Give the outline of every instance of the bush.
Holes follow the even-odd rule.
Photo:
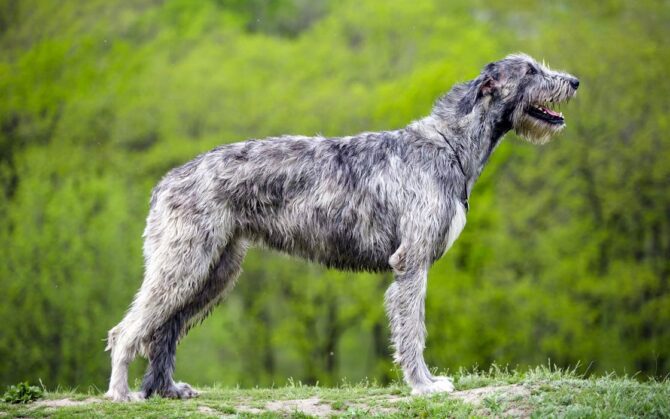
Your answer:
[[[7,403],[20,404],[28,404],[43,397],[43,390],[36,386],[32,386],[27,382],[23,382],[16,385],[10,386],[3,396],[3,401]]]

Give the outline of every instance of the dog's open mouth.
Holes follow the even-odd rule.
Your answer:
[[[565,120],[562,113],[550,109],[551,104],[545,104],[541,105],[537,104],[532,104],[526,111],[527,114],[546,123],[558,125],[564,124]]]

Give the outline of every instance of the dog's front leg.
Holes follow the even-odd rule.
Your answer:
[[[446,377],[433,377],[425,363],[423,353],[425,347],[426,331],[424,322],[425,312],[425,299],[427,280],[427,266],[414,267],[401,255],[396,254],[390,259],[395,272],[395,280],[385,294],[385,305],[390,324],[392,341],[395,351],[394,359],[403,370],[404,378],[408,385],[412,387],[412,394],[421,394],[441,392],[450,392],[454,390],[451,380]]]

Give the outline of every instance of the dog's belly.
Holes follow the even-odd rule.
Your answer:
[[[351,218],[345,217],[333,220],[303,213],[301,219],[294,216],[280,217],[272,221],[259,224],[246,230],[251,239],[260,244],[276,250],[323,264],[327,267],[355,271],[383,271],[391,269],[387,260],[400,245],[395,233],[395,224],[375,224],[374,218],[353,222]],[[286,220],[296,220],[297,222],[286,222]]]
[[[313,248],[304,248],[291,252],[305,258],[319,263],[331,268],[354,271],[367,271],[376,272],[390,270],[390,266],[388,262],[390,256],[393,252],[389,247],[383,248],[371,248],[359,247],[343,241],[328,241],[318,252]]]

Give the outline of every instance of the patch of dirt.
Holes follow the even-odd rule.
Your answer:
[[[371,415],[388,415],[397,413],[399,409],[394,407],[389,407],[388,404],[393,405],[405,401],[410,400],[411,396],[388,395],[390,396],[372,396],[363,398],[356,401],[348,402],[346,404],[347,408],[352,408],[363,411]],[[387,404],[387,406],[382,406],[379,404]]]
[[[223,413],[208,406],[198,406],[197,411],[202,414],[205,415],[221,417],[226,417],[230,415],[223,414]]]
[[[56,408],[74,406],[79,406],[94,403],[99,403],[103,400],[91,397],[84,400],[72,400],[68,398],[62,399],[46,400],[36,401],[33,405],[33,407],[41,407]]]
[[[459,398],[465,402],[477,406],[485,407],[484,402],[486,399],[495,400],[497,404],[501,406],[502,412],[499,413],[507,416],[523,418],[529,417],[532,412],[528,404],[528,400],[531,394],[530,390],[522,385],[518,384],[509,385],[485,387],[454,392],[450,396]]]
[[[400,409],[396,408],[377,406],[371,406],[364,404],[356,403],[347,404],[348,408],[353,408],[357,410],[360,410],[364,412],[368,415],[374,415],[372,416],[381,415],[390,415],[398,412]]]
[[[519,397],[522,398],[528,398],[530,395],[530,390],[522,385],[518,384],[514,384],[512,385],[494,386],[471,389],[469,390],[457,391],[451,394],[451,396],[459,398],[468,403],[475,404],[480,404],[485,398],[497,396],[501,396],[507,399],[511,399]]]
[[[288,413],[299,412],[316,417],[329,417],[345,413],[346,412],[334,409],[329,402],[321,400],[318,396],[314,396],[306,399],[300,399],[280,400],[268,402],[262,408],[254,407],[247,405],[236,405],[236,411],[244,413],[248,413],[257,415],[269,412],[282,413]],[[392,403],[396,403],[408,399],[405,397],[394,396],[386,397],[374,397],[356,402],[351,402],[345,403],[347,409],[350,408],[360,409],[372,415],[397,413],[398,409],[389,407],[375,406],[371,406],[366,402],[380,401]]]
[[[247,405],[238,405],[237,407],[236,405],[236,410],[243,413],[248,413],[256,415],[261,414],[265,412],[265,410],[253,407],[251,407]]]
[[[273,412],[284,412],[289,413],[297,411],[309,415],[319,417],[327,417],[336,413],[328,403],[324,402],[318,397],[312,397],[305,399],[283,400],[268,402],[265,406],[265,410]]]
[[[218,413],[217,411],[207,406],[199,406],[197,409],[199,413],[207,414],[212,415],[217,415]]]

